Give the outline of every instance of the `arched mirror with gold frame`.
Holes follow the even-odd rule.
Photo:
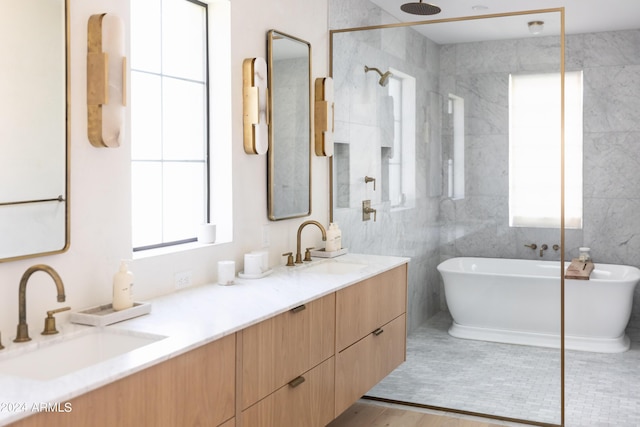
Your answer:
[[[0,57],[4,60],[0,76],[0,262],[65,252],[69,244],[69,55],[68,0],[3,0],[0,11]]]

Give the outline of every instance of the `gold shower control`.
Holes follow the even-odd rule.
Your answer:
[[[376,209],[371,208],[371,201],[369,200],[364,200],[362,203],[362,221],[369,221],[371,218],[371,213],[373,213],[374,217],[374,222],[376,221],[376,217],[377,213]]]
[[[368,183],[373,182],[373,189],[375,192],[376,188],[376,179],[372,177],[366,176],[365,176],[364,180],[365,184]]]

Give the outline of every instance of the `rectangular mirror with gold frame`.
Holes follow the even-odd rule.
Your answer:
[[[271,29],[267,35],[269,106],[270,115],[268,161],[268,216],[270,220],[279,220],[311,215],[311,113],[311,45],[306,41]]]
[[[0,262],[63,252],[69,247],[69,190],[68,167],[69,159],[68,118],[69,98],[68,73],[68,0],[5,0],[0,8],[0,57],[8,59],[0,72],[0,221]]]

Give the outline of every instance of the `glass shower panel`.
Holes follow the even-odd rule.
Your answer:
[[[638,299],[638,245],[636,238],[638,228],[637,211],[640,183],[636,160],[639,156],[637,111],[640,107],[640,85],[628,83],[638,78],[637,60],[624,53],[636,48],[639,30],[567,35],[567,64],[580,64],[582,83],[580,97],[566,97],[582,101],[579,111],[580,124],[566,122],[566,138],[569,144],[570,130],[585,138],[581,147],[585,173],[581,174],[584,210],[581,229],[566,229],[566,258],[568,262],[579,257],[582,247],[589,247],[594,269],[587,280],[565,279],[566,332],[565,380],[565,418],[567,426],[597,425],[618,426],[640,426],[640,369],[640,305]],[[592,267],[577,263],[578,271],[571,273],[577,277]],[[570,194],[572,182],[568,178],[565,184],[566,192]],[[567,99],[565,111],[571,108]]]
[[[342,148],[334,160],[334,204],[333,218],[349,236],[350,251],[410,256],[407,361],[367,394],[372,398],[554,425],[562,423],[561,356],[561,231],[558,224],[520,227],[510,226],[510,76],[531,73],[561,73],[561,13],[546,11],[412,25],[396,25],[332,31],[332,72],[335,88],[335,138]],[[389,128],[379,114],[390,91],[363,70],[365,65],[385,70],[400,70],[416,78],[415,89],[415,207],[398,211],[382,198],[378,205],[378,225],[363,223],[358,213],[360,200],[378,196],[362,183],[363,176],[388,176],[379,152],[386,150],[380,138]],[[554,147],[534,173],[559,173],[561,165],[561,129],[543,142]],[[464,179],[464,188],[450,192],[449,159],[455,159],[456,139],[463,170],[455,173]],[[527,190],[549,197],[540,199],[554,208],[559,219],[561,200],[541,185]],[[528,29],[528,21],[545,21],[543,34],[532,35]],[[450,98],[464,105],[462,121],[454,119]],[[556,115],[540,118],[540,125],[561,119]],[[553,95],[561,102],[560,90]]]

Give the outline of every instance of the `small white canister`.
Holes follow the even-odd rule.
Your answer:
[[[244,255],[244,275],[259,275],[263,273],[262,266],[262,255],[257,253],[248,253]]]
[[[218,284],[226,286],[234,284],[235,276],[235,261],[228,260],[218,261]]]
[[[208,244],[215,243],[216,237],[216,224],[207,223],[201,224],[198,228],[197,235],[197,239],[199,243]]]

